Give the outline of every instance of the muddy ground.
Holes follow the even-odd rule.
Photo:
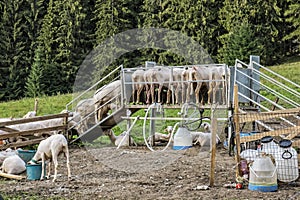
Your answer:
[[[68,183],[67,176],[67,172],[64,157],[60,157],[59,162],[59,176],[57,182],[53,183],[51,180],[37,181],[31,181],[27,180],[19,181],[0,178],[1,188],[1,194],[7,199],[114,199],[296,199],[300,197],[300,182],[299,178],[294,184],[279,183],[279,188],[277,192],[263,193],[246,189],[227,188],[223,185],[234,182],[235,172],[234,168],[235,164],[234,157],[230,157],[225,149],[218,146],[216,160],[215,185],[204,191],[202,186],[209,185],[210,154],[207,152],[200,152],[199,147],[194,147],[186,151],[180,151],[168,150],[164,153],[158,152],[151,152],[144,147],[134,147],[116,150],[116,147],[109,147],[94,149],[71,147],[70,150],[72,174],[72,180]]]

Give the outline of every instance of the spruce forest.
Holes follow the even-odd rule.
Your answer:
[[[250,55],[260,55],[262,64],[267,65],[278,63],[285,57],[299,55],[300,29],[300,5],[298,0],[54,0],[0,0],[0,102],[28,97],[35,97],[43,95],[53,95],[72,92],[72,87],[79,67],[89,52],[110,37],[127,30],[146,27],[165,28],[178,31],[194,39],[208,52],[216,63],[225,63],[232,66],[236,58],[247,61]],[[155,61],[161,64],[170,65],[188,64],[185,60],[166,51],[155,49],[140,49],[122,56],[113,65],[120,64],[135,67],[149,60]]]

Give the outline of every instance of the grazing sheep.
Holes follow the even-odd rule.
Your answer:
[[[49,167],[48,176],[49,177],[50,177],[51,171],[51,164],[53,160],[54,166],[54,170],[55,170],[53,182],[55,182],[57,177],[57,172],[58,162],[57,160],[59,155],[63,152],[66,157],[66,159],[68,174],[68,180],[70,180],[71,176],[70,166],[69,161],[69,155],[68,144],[66,139],[63,135],[59,134],[55,135],[53,135],[44,140],[41,141],[39,145],[36,153],[29,163],[30,164],[36,164],[40,159],[42,162],[42,172],[40,180],[43,180],[44,176],[45,162],[46,160],[50,160],[48,167]]]
[[[15,175],[20,174],[26,170],[26,165],[24,161],[17,155],[13,155],[8,157],[3,161],[2,167],[1,165],[2,172],[10,174],[14,174]]]

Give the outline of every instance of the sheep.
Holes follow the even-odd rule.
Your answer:
[[[17,155],[13,155],[8,157],[3,161],[2,167],[1,165],[2,172],[10,174],[14,174],[15,175],[23,173],[26,169],[26,165],[24,161]]]
[[[78,102],[76,106],[75,111],[71,120],[75,121],[77,123],[81,123],[77,126],[77,130],[78,130],[80,134],[87,130],[89,126],[89,124],[95,124],[95,118],[91,116],[87,116],[94,112],[95,109],[94,100],[93,98],[87,98],[89,99],[84,99]],[[81,120],[82,122],[80,122]]]
[[[163,87],[168,87],[167,99],[167,103],[169,103],[170,99],[170,91],[169,83],[171,75],[171,70],[165,67],[159,66],[155,66],[155,67],[148,70],[144,73],[144,80],[149,84],[146,84],[146,90],[147,98],[146,103],[149,104],[150,104],[150,96],[153,104],[155,101],[155,94],[154,96],[155,91],[155,87],[159,86],[158,87],[158,101],[156,102],[160,103],[161,101],[161,95]],[[150,88],[149,86],[150,84]]]
[[[37,116],[36,115],[36,111],[30,111],[21,118],[29,118]]]
[[[42,162],[42,171],[40,180],[44,179],[45,160],[50,160],[48,167],[49,167],[48,176],[49,177],[50,177],[51,171],[51,164],[53,160],[54,166],[54,170],[55,170],[53,182],[55,182],[57,177],[57,172],[58,162],[57,160],[59,155],[63,152],[66,157],[66,161],[68,173],[68,180],[72,179],[71,178],[71,173],[69,159],[69,153],[68,144],[66,139],[63,135],[59,134],[55,135],[53,135],[44,140],[42,140],[38,146],[37,151],[34,156],[28,163],[31,164],[36,164],[40,159]]]
[[[126,131],[125,131],[119,135],[117,137],[111,129],[109,129],[105,131],[104,134],[108,136],[110,139],[113,145],[114,144],[116,146],[124,146],[133,145],[137,146],[137,145],[134,141],[132,137],[127,137],[130,135],[126,134]],[[129,145],[129,141],[130,139],[130,143]],[[126,137],[124,140],[125,135]],[[121,143],[122,141],[122,145]]]
[[[138,69],[133,73],[131,77],[132,81],[132,95],[133,103],[139,104],[140,103],[140,99],[141,93],[143,90],[145,86],[145,82],[144,75],[145,71],[140,69]],[[137,90],[136,101],[135,103],[135,93]]]
[[[0,154],[0,166],[6,158],[14,155],[17,155],[16,151],[11,149],[12,148],[8,148],[4,151],[1,151]]]
[[[95,107],[95,111],[97,111],[95,115],[95,121],[97,122],[101,120],[101,114],[103,117],[103,113],[98,109],[105,104],[108,104],[114,97],[118,97],[121,93],[121,82],[119,79],[108,84],[97,90],[94,94],[93,98]],[[118,104],[119,98],[116,99],[116,104]]]

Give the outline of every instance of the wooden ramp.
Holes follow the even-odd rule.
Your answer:
[[[102,120],[98,123],[94,125],[90,128],[84,133],[79,135],[76,139],[73,139],[70,143],[78,142],[79,140],[83,142],[91,142],[101,136],[102,136],[104,131],[112,128],[123,120],[122,116],[126,116],[126,108],[120,108],[120,109],[116,111]],[[140,109],[138,108],[130,108],[131,113],[133,114]]]

